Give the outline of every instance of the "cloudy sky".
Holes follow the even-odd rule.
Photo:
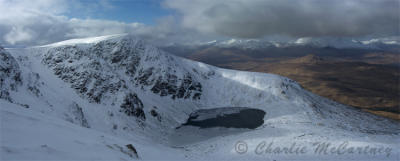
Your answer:
[[[311,37],[332,37],[351,38],[382,37],[399,36],[399,0],[255,0],[0,0],[0,46],[23,46],[40,45],[73,38],[105,35],[123,33],[132,33],[154,43],[191,42],[218,39],[236,38],[253,39],[269,37],[288,37],[292,38]]]

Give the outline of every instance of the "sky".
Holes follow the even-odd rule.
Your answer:
[[[119,21],[127,23],[134,22],[138,22],[143,23],[149,25],[154,25],[157,19],[161,17],[173,14],[173,11],[161,6],[161,0],[111,0],[107,1],[103,0],[102,1],[92,0],[81,0],[80,3],[84,6],[89,6],[94,5],[92,9],[87,10],[86,13],[76,12],[70,12],[65,15],[71,17],[85,19],[85,18],[98,19],[110,20]]]
[[[288,38],[316,37],[362,38],[399,36],[399,0],[262,0],[0,0],[0,46],[26,46],[41,45],[68,39],[124,33],[130,33],[156,44],[165,44],[187,42],[198,42],[219,39],[237,38],[242,39],[258,39],[268,37],[283,37]]]

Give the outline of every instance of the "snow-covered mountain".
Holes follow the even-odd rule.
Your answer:
[[[292,45],[306,45],[314,47],[329,47],[341,49],[365,49],[386,50],[391,50],[394,48],[399,48],[400,44],[399,37],[392,37],[390,38],[381,38],[362,40],[357,40],[346,38],[300,38],[294,41],[290,41],[289,44]]]
[[[132,159],[155,160],[265,160],[290,160],[302,158],[306,160],[337,159],[370,160],[396,160],[399,156],[399,123],[360,111],[313,94],[303,89],[295,82],[287,78],[271,74],[236,71],[224,69],[170,55],[130,35],[112,35],[93,38],[70,40],[44,46],[19,49],[0,49],[0,71],[1,148],[1,160],[8,160],[61,160],[125,160]],[[183,127],[190,117],[196,116],[197,121],[207,120],[213,117],[227,117],[241,112],[245,107],[264,111],[260,126],[254,129],[244,129],[217,127],[209,128]],[[266,151],[257,154],[257,149],[263,142],[274,143],[274,147],[289,147],[294,143],[307,149],[304,153],[279,153],[271,154]],[[314,151],[318,147],[318,143],[329,143],[333,147],[348,143],[346,151],[340,155],[332,150],[322,154]],[[368,150],[350,153],[348,147],[368,147]],[[246,142],[247,152],[236,145]],[[207,116],[198,116],[204,112]]]

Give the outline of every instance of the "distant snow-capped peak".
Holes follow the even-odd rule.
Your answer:
[[[363,40],[359,40],[347,38],[316,38],[304,37],[288,43],[295,45],[308,45],[316,47],[324,47],[345,48],[352,48],[373,49],[384,49],[392,45],[400,45],[399,39],[394,37],[395,38],[378,38]]]
[[[376,39],[378,38],[367,40],[361,41],[359,42],[365,45],[367,45],[379,43],[390,45],[400,45],[400,40],[399,40],[400,38],[398,37],[391,37],[393,38],[388,38]]]

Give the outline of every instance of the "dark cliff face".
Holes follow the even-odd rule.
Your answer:
[[[135,40],[126,38],[116,42],[103,41],[91,46],[87,48],[83,48],[75,46],[63,46],[50,49],[44,56],[42,62],[53,69],[55,74],[62,79],[67,82],[83,96],[87,97],[92,102],[100,103],[104,93],[114,93],[123,89],[127,89],[127,83],[131,83],[137,86],[151,87],[151,91],[162,96],[170,96],[174,98],[189,98],[198,99],[201,94],[201,84],[193,80],[190,73],[185,74],[183,78],[179,78],[171,72],[160,72],[161,70],[156,67],[143,68],[140,63],[146,63],[146,61],[141,61],[143,55],[146,55],[146,46]]]
[[[0,99],[4,99],[10,102],[12,102],[12,97],[11,99],[9,91],[16,91],[18,86],[23,84],[22,83],[21,74],[20,68],[17,62],[14,58],[13,56],[12,56],[1,47],[0,48]]]
[[[190,99],[188,98],[196,99],[200,99],[201,94],[202,90],[202,87],[200,83],[194,81],[190,75],[190,74],[185,75],[179,86],[177,84],[177,77],[174,75],[169,75],[168,73],[166,80],[162,80],[161,76],[160,78],[159,78],[151,89],[152,93],[160,94],[160,96],[166,96],[171,95],[173,100],[174,99],[179,98]]]
[[[99,54],[104,53],[108,53],[103,49],[102,53],[97,45],[85,50],[74,46],[67,46],[51,49],[44,55],[42,62],[52,69],[57,76],[66,82],[71,84],[71,87],[77,91],[80,95],[87,98],[91,102],[100,103],[104,94],[109,93],[113,94],[122,88],[126,88],[125,80],[121,79],[118,79],[116,74],[112,73],[112,69],[106,67],[109,65],[105,63]]]
[[[169,97],[173,99],[185,99],[200,100],[202,92],[202,86],[194,75],[198,74],[185,71],[181,71],[174,66],[174,59],[158,50],[150,46],[146,46],[143,42],[129,37],[116,40],[107,40],[89,45],[74,45],[54,47],[47,50],[42,57],[42,63],[54,71],[55,75],[71,85],[72,88],[82,97],[93,103],[110,103],[104,100],[116,100],[114,97],[121,93],[126,96],[118,101],[110,104],[120,104],[123,112],[131,116],[135,116],[144,120],[145,118],[142,102],[137,94],[138,91],[149,91],[162,97]],[[148,64],[170,64],[166,66],[150,65]],[[170,63],[161,62],[166,60]],[[127,104],[133,104],[133,106]]]

